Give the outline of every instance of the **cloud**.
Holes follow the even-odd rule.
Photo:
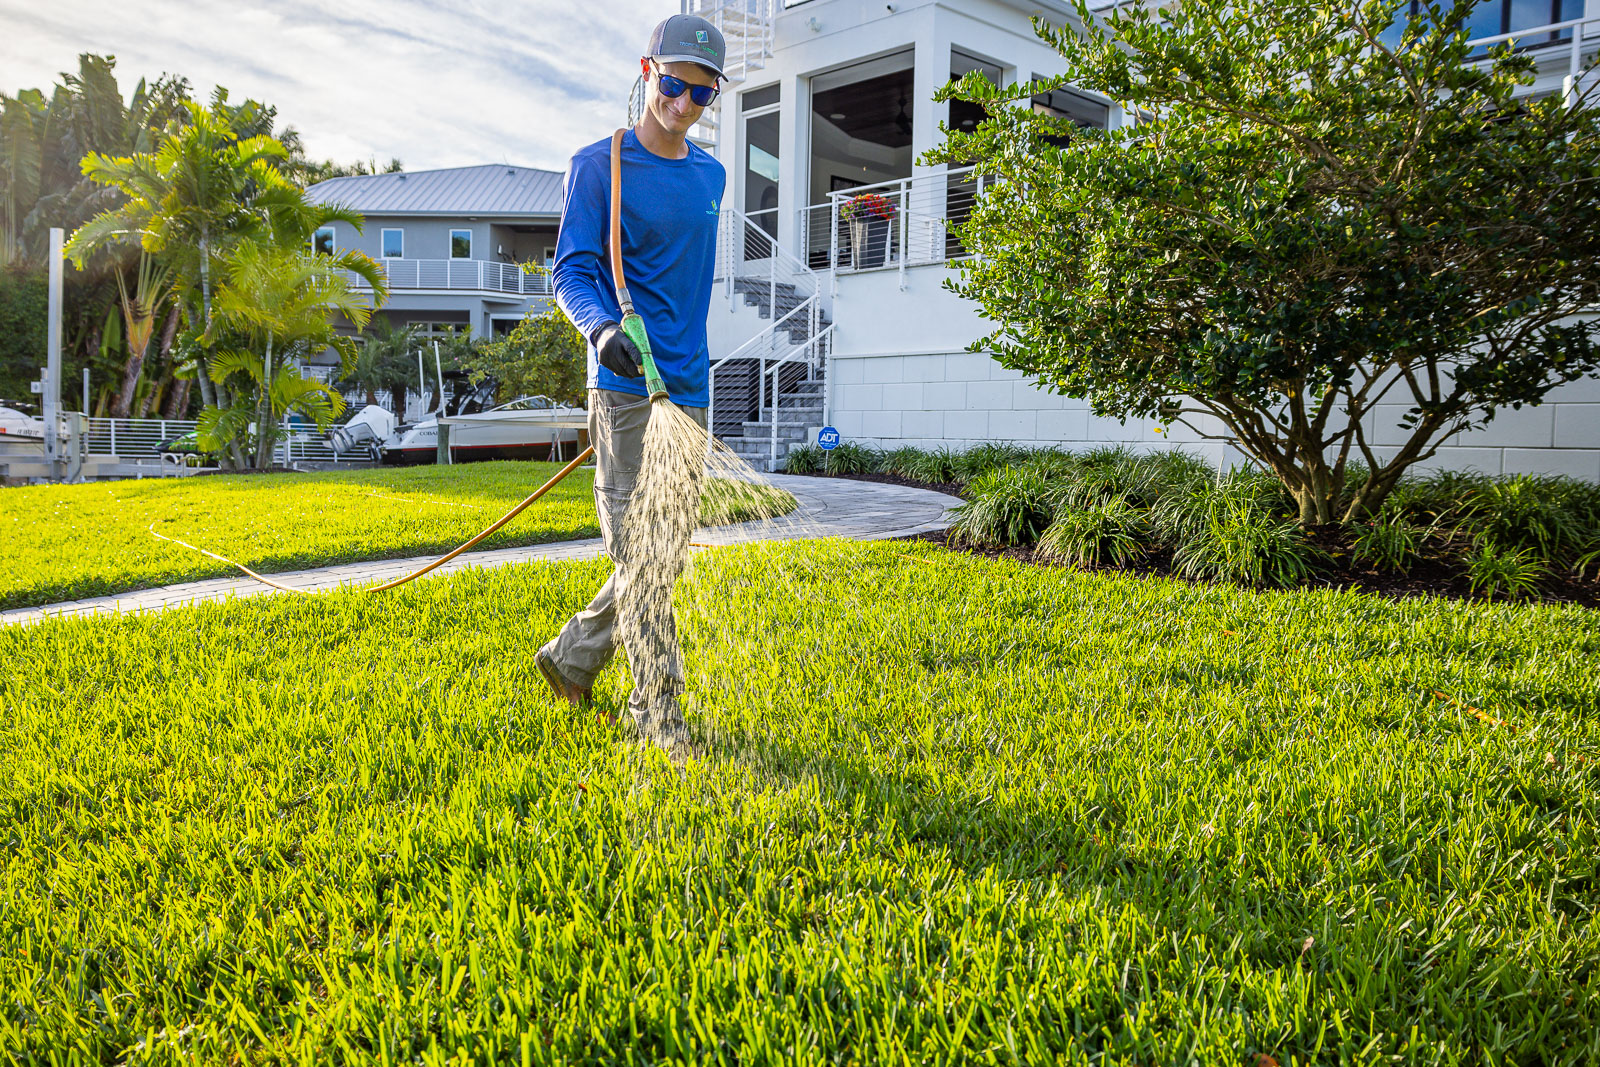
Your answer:
[[[6,93],[54,84],[62,71],[75,70],[80,51],[115,54],[119,81],[126,96],[140,78],[172,73],[187,77],[203,99],[220,83],[235,101],[251,97],[278,107],[279,123],[298,129],[310,156],[346,161],[400,157],[409,171],[496,161],[562,170],[574,149],[604,136],[623,122],[640,55],[654,23],[679,10],[674,0],[517,0],[428,3],[421,0],[276,0],[239,0],[218,6],[172,0],[66,0],[47,6],[27,0],[0,0],[0,64]]]

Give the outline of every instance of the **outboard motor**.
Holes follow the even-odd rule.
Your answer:
[[[377,405],[367,405],[343,425],[332,428],[328,435],[330,445],[336,453],[342,455],[360,446],[380,445],[394,435],[396,422],[393,414]]]

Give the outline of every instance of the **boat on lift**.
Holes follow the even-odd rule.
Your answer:
[[[527,395],[486,410],[473,410],[447,416],[450,432],[450,451],[453,462],[486,459],[558,459],[578,451],[580,430],[576,424],[588,418],[585,408],[562,404],[543,395]],[[344,424],[329,431],[330,444],[341,455],[363,448],[386,465],[426,464],[437,461],[438,421],[436,413],[408,426],[397,423],[392,413],[376,405],[368,405]],[[477,407],[463,402],[462,408]]]

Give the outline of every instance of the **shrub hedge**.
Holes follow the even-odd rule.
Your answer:
[[[1198,457],[1177,450],[1143,455],[1112,445],[1077,453],[992,442],[960,452],[903,447],[886,452],[848,443],[829,453],[810,445],[790,452],[789,472],[884,473],[937,484],[961,483],[966,501],[951,532],[964,543],[992,547],[1037,546],[1042,557],[1080,565],[1128,566],[1155,550],[1170,552],[1177,573],[1261,587],[1288,587],[1303,583],[1330,559],[1295,522],[1296,509],[1275,478],[1253,471],[1218,472]],[[1449,471],[1403,480],[1379,512],[1341,532],[1356,560],[1382,572],[1404,575],[1426,558],[1461,568],[1474,592],[1513,599],[1534,594],[1553,575],[1586,577],[1600,570],[1600,487],[1565,477],[1529,475],[1503,477]],[[1346,481],[1352,494],[1366,472],[1353,468]]]

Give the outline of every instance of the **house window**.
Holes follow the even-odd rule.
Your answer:
[[[381,254],[383,258],[403,258],[404,254],[403,247],[403,229],[392,229],[386,228],[381,231]]]
[[[450,234],[450,258],[457,258],[470,259],[472,255],[472,231],[468,229],[451,229]]]
[[[546,268],[553,268],[556,258],[556,246],[552,245],[546,245],[543,249],[543,256],[542,260],[543,264]]]
[[[315,254],[334,255],[336,246],[335,237],[335,229],[331,226],[323,226],[314,232],[312,240],[312,249]]]
[[[1034,112],[1071,120],[1079,128],[1106,129],[1109,116],[1109,106],[1083,94],[1064,88],[1037,94],[1030,99]]]
[[[415,337],[422,341],[440,340],[448,338],[456,334],[466,332],[469,328],[466,323],[444,322],[414,320],[408,323],[412,328]]]

